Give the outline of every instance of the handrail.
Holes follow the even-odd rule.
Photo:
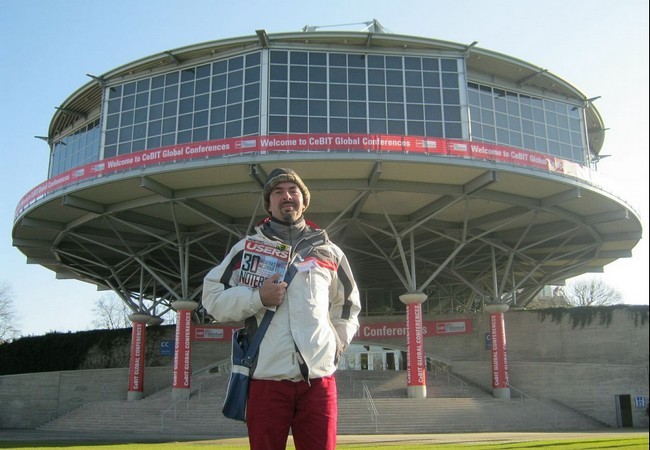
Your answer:
[[[69,404],[65,406],[57,408],[52,411],[48,413],[48,417],[47,422],[50,422],[60,417],[73,411],[74,410],[79,408],[85,405],[87,403],[72,403],[74,404]]]
[[[92,396],[87,396],[83,398],[72,399],[69,403],[63,406],[58,406],[47,414],[47,421],[50,422],[64,415],[89,403],[96,401],[102,401],[102,397],[105,398],[105,395],[98,398],[92,398]],[[103,394],[113,390],[112,387],[108,387],[104,385],[92,390],[93,392]],[[59,391],[57,394],[57,404],[59,403],[61,395]],[[63,377],[65,375],[62,370],[59,373],[59,377]]]
[[[465,387],[469,392],[469,384],[457,376],[452,373],[451,364],[443,360],[438,358],[434,358],[426,356],[427,366],[431,368],[430,371],[435,374],[446,374],[447,378],[447,384],[449,385],[451,380],[455,381],[459,386],[459,395],[463,398]]]
[[[190,399],[189,397],[185,399],[172,400],[171,405],[160,413],[161,421],[160,428],[161,432],[164,431],[164,427],[165,417],[168,413],[173,412],[173,420],[175,421],[177,418],[177,405],[182,402],[186,402],[185,407],[189,411]]]
[[[215,362],[195,371],[191,374],[194,376],[203,374],[208,373],[213,373],[215,372],[229,374],[231,370],[232,363],[230,358],[225,358],[225,359]],[[214,370],[216,367],[216,371]]]
[[[375,432],[379,431],[378,430],[378,412],[373,398],[371,394],[368,386],[366,382],[362,380],[363,391],[364,399],[365,397],[368,409],[371,413],[371,419],[375,424]]]
[[[203,392],[210,384],[214,384],[216,380],[211,380],[205,381],[205,380],[199,383],[194,383],[188,397],[183,399],[172,400],[171,405],[166,409],[161,411],[160,418],[161,416],[161,423],[160,427],[162,432],[164,429],[164,425],[166,416],[173,412],[173,420],[177,420],[177,407],[180,402],[185,402],[185,406],[186,410],[190,410],[190,403],[193,398],[201,402]],[[194,373],[193,377],[197,374],[209,373],[211,369],[217,367],[219,372],[226,373],[230,373],[231,369],[230,358],[210,365]]]
[[[531,400],[536,404],[551,411],[553,420],[553,427],[557,429],[558,423],[558,417],[559,411],[524,392],[516,388],[511,385],[509,385],[510,390],[515,392],[519,394],[520,403],[523,404],[525,400]],[[542,416],[547,417],[546,415],[541,413],[541,408],[537,408],[537,417],[541,418]]]

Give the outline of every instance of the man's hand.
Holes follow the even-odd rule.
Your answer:
[[[260,298],[264,306],[279,306],[282,302],[288,285],[285,281],[277,282],[277,281],[281,275],[277,273],[266,279],[259,290]]]

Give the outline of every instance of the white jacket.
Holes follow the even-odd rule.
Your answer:
[[[340,248],[329,241],[324,230],[315,230],[308,227],[303,239],[292,248],[292,254],[314,245],[302,259],[315,261],[309,270],[298,271],[289,285],[283,301],[277,308],[261,344],[252,377],[258,379],[298,381],[304,379],[300,371],[298,353],[302,356],[309,370],[308,378],[312,379],[331,375],[336,369],[338,359],[347,347],[359,328],[358,317],[361,307],[357,288],[347,259]],[[238,284],[241,260],[245,240],[240,240],[231,250],[224,260],[206,275],[203,286],[202,305],[215,320],[221,323],[246,321],[247,334],[252,337],[266,310],[260,299],[259,290]],[[265,235],[257,226],[255,238],[268,240],[272,236]]]

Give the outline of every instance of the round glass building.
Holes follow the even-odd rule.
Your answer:
[[[203,278],[237,240],[264,218],[260,192],[267,173],[277,166],[295,168],[313,193],[306,217],[325,229],[348,255],[362,293],[364,315],[403,314],[407,306],[398,299],[404,293],[424,293],[423,313],[483,311],[485,304],[500,303],[525,307],[544,286],[602,268],[618,258],[628,257],[641,236],[641,220],[628,204],[601,188],[594,169],[604,138],[604,122],[591,100],[572,85],[547,70],[515,58],[467,44],[385,33],[376,22],[368,32],[310,31],[274,34],[259,30],[249,36],[202,43],[155,54],[95,76],[61,103],[52,119],[46,139],[51,149],[47,179],[24,196],[16,210],[12,242],[31,262],[49,268],[60,278],[76,278],[116,292],[135,312],[158,317],[179,301],[199,302]],[[195,322],[208,322],[199,305],[192,317]]]

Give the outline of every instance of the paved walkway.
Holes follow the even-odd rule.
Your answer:
[[[546,433],[542,432],[480,433],[441,434],[351,435],[340,435],[337,440],[341,444],[369,444],[374,443],[383,445],[413,443],[449,444],[456,443],[468,444],[481,442],[486,443],[505,443],[541,440],[574,439],[592,439],[618,437],[648,437],[648,431],[637,428],[630,429],[605,429],[601,431],[575,432],[562,432]],[[33,430],[0,430],[0,442],[40,441],[61,442],[112,442],[116,443],[125,442],[135,443],[154,442],[199,441],[214,445],[225,444],[237,444],[244,445],[248,443],[246,438],[222,438],[212,435],[168,435],[134,434],[126,436],[107,433],[56,432]]]

